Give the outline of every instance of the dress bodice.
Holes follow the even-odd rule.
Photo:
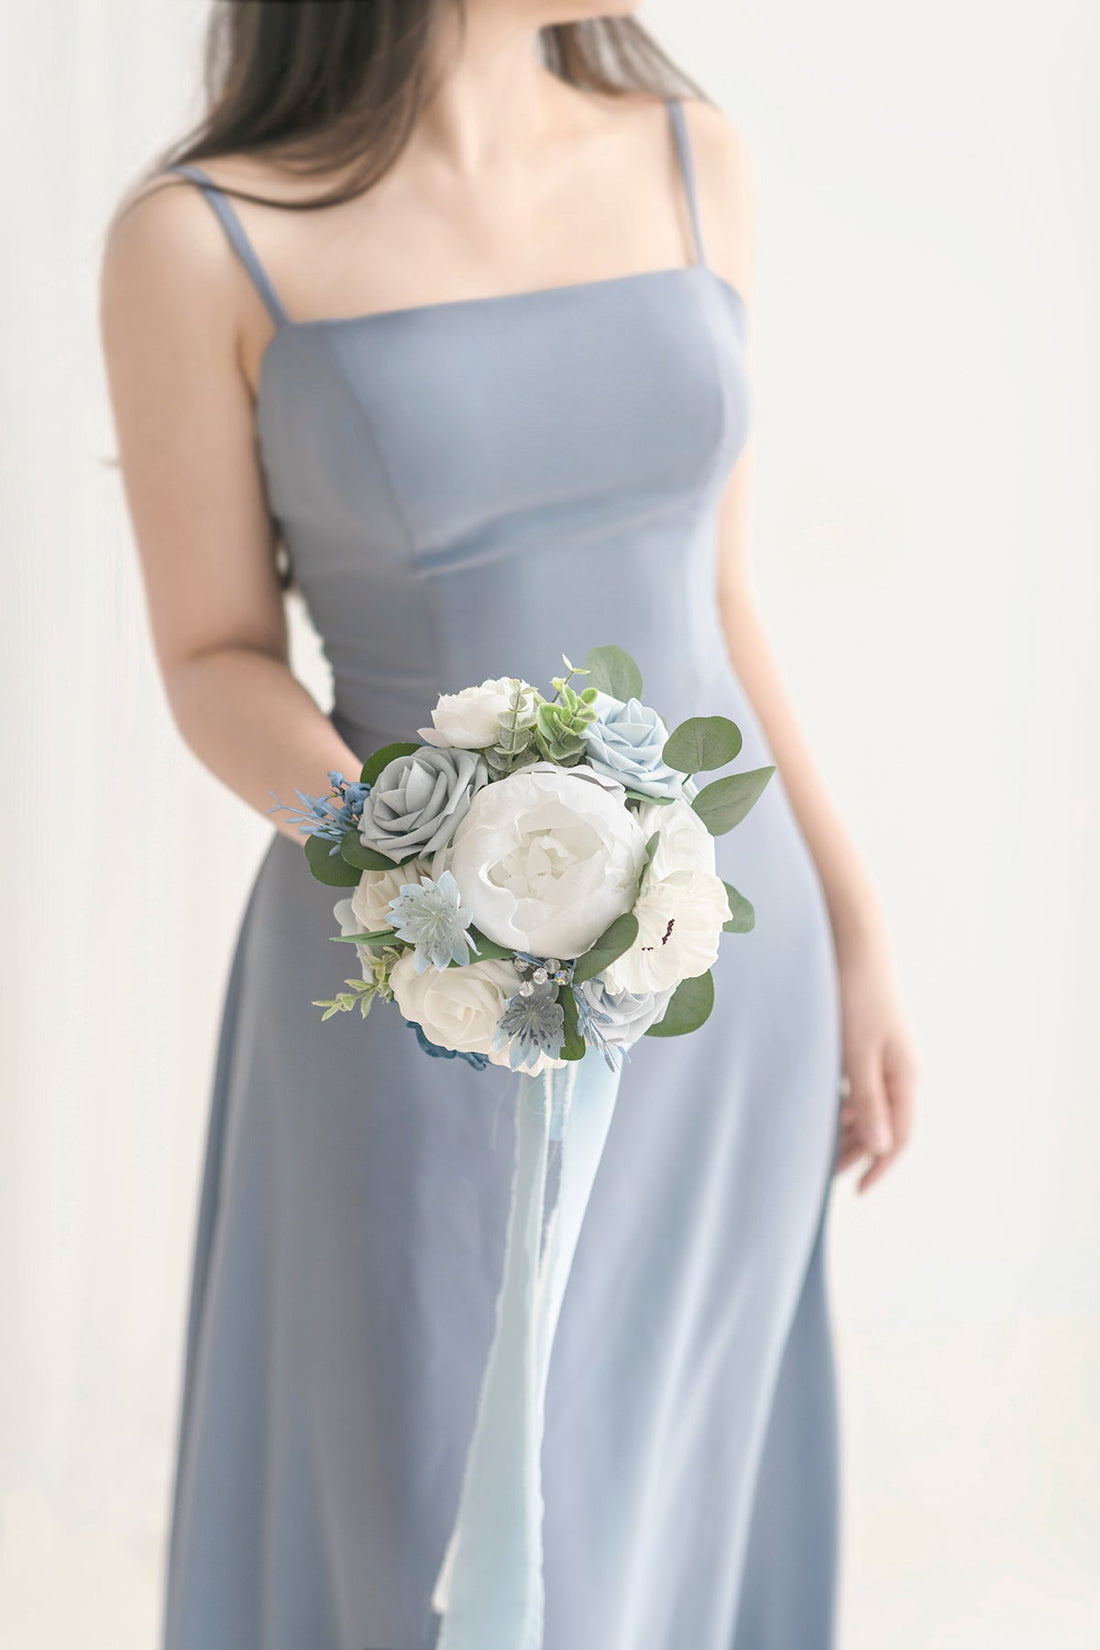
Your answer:
[[[671,99],[669,109],[696,239],[697,261],[690,265],[493,297],[458,300],[330,320],[290,320],[225,196],[196,168],[181,168],[203,186],[277,324],[261,365],[257,412],[259,450],[268,498],[335,679],[333,719],[354,746],[414,735],[437,696],[490,676],[523,675],[546,685],[566,654],[579,663],[592,645],[616,641],[643,663],[647,696],[673,719],[692,712],[728,665],[716,618],[713,528],[721,489],[746,436],[745,315],[742,297],[705,262],[682,105]]]

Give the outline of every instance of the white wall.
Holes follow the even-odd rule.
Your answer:
[[[1095,750],[1098,412],[1097,11],[1084,0],[1050,0],[1042,9],[978,0],[886,7],[868,0],[661,0],[647,16],[752,137],[763,181],[764,241],[756,409],[761,437],[756,556],[761,595],[822,761],[887,898],[928,1068],[923,1113],[909,1157],[864,1201],[843,1182],[834,1206],[832,1271],[843,1388],[846,1481],[845,1650],[1068,1650],[1100,1643],[1100,1314],[1096,1020],[1100,786],[1086,763]],[[0,532],[4,546],[2,769],[9,784],[8,943],[0,952],[0,1021],[6,1074],[0,1126],[0,1632],[4,1643],[134,1650],[152,1641],[192,1228],[214,1036],[232,933],[266,830],[195,764],[171,727],[151,662],[138,575],[121,504],[95,335],[94,286],[103,221],[123,182],[181,122],[193,93],[200,4],[70,0],[65,7],[7,8],[0,17],[0,116],[8,237],[0,282]],[[138,816],[149,787],[173,799],[153,852]],[[309,637],[300,636],[301,668],[317,683]]]

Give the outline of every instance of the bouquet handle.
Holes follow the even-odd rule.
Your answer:
[[[621,1075],[594,1057],[518,1079],[515,1162],[502,1283],[497,1301],[495,1329],[483,1377],[474,1429],[467,1457],[456,1519],[430,1601],[444,1617],[436,1650],[541,1650],[544,1620],[541,1451],[547,1378],[554,1336],[578,1238],[613,1113]],[[561,1158],[557,1195],[542,1243],[549,1141],[561,1135]]]

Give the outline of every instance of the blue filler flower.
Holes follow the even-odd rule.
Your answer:
[[[399,895],[389,903],[389,912],[394,931],[398,937],[415,947],[415,972],[422,973],[431,967],[442,970],[452,962],[464,966],[469,963],[472,940],[467,928],[473,916],[471,910],[462,907],[460,892],[453,874],[448,869],[436,881],[424,875],[418,883],[403,884]]]
[[[624,1058],[629,1058],[628,1049],[663,1016],[673,996],[675,987],[656,992],[610,992],[602,975],[583,982],[576,990],[579,1029],[592,1046],[598,1048],[611,1069],[616,1069]]]
[[[557,985],[551,982],[539,985],[524,982],[530,989],[522,988],[509,999],[497,1024],[493,1048],[507,1051],[510,1069],[514,1071],[536,1066],[540,1054],[558,1057],[564,1038],[564,1012],[557,1000]]]
[[[608,1042],[604,1031],[611,1026],[613,1017],[602,1008],[597,1008],[585,992],[583,985],[575,990],[578,1019],[578,1030],[587,1043],[600,1054],[611,1071],[621,1071],[624,1060],[630,1058],[627,1049],[620,1044]]]
[[[476,1070],[484,1070],[489,1064],[488,1057],[481,1053],[448,1049],[435,1044],[428,1039],[418,1023],[406,1020],[406,1026],[414,1031],[421,1049],[430,1056],[438,1058],[451,1059],[457,1058],[463,1060]]]
[[[300,809],[292,809],[289,804],[278,801],[268,812],[288,809],[288,823],[297,823],[300,834],[317,836],[332,842],[332,854],[338,853],[343,835],[349,829],[359,824],[364,803],[371,789],[369,784],[359,781],[346,781],[341,771],[329,770],[327,775],[333,790],[325,797],[312,796],[297,788],[295,793],[302,805]]]

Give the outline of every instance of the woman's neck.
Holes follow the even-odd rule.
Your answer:
[[[560,134],[565,111],[577,102],[576,93],[545,68],[538,54],[538,30],[491,6],[475,7],[462,25],[456,12],[447,16],[434,50],[435,87],[423,109],[411,142],[424,158],[462,178],[480,172],[500,159],[520,155],[545,133]]]

